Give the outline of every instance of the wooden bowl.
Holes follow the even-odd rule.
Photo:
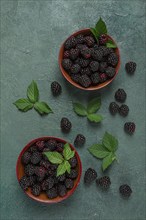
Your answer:
[[[100,89],[108,85],[114,80],[118,73],[120,66],[120,54],[118,46],[115,50],[115,51],[119,58],[119,61],[116,67],[116,72],[113,78],[110,79],[103,83],[101,83],[95,86],[91,86],[87,88],[85,88],[80,85],[72,80],[67,71],[63,68],[62,63],[64,51],[64,44],[66,41],[68,39],[73,36],[78,36],[76,35],[82,34],[84,35],[89,34],[91,33],[89,28],[85,29],[83,29],[78,31],[74,33],[65,40],[60,49],[59,56],[58,60],[60,69],[62,74],[67,81],[74,86],[78,88],[83,90],[87,90],[91,91]],[[108,35],[107,35],[109,39],[110,39],[116,44],[112,37]]]
[[[80,158],[75,148],[70,144],[70,146],[75,152],[76,157],[78,162],[77,168],[78,172],[78,176],[75,180],[74,183],[74,187],[70,190],[67,193],[64,197],[59,197],[59,196],[53,199],[49,199],[45,193],[41,193],[41,195],[37,197],[31,194],[31,192],[29,188],[27,191],[24,191],[25,194],[32,199],[37,201],[38,202],[51,204],[52,203],[57,203],[62,201],[66,199],[72,195],[79,184],[82,172],[82,167]],[[49,136],[47,137],[41,137],[33,140],[26,145],[20,153],[17,161],[16,168],[16,173],[18,181],[19,182],[21,178],[24,174],[24,166],[21,161],[21,158],[25,151],[27,151],[32,145],[38,141],[44,140],[55,139],[57,141],[64,143],[64,144],[67,143],[65,140],[59,138],[53,137],[49,137]]]

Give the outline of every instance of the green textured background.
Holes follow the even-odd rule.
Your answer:
[[[145,142],[145,85],[146,87],[145,74],[146,51],[145,42],[145,21],[146,17],[144,0],[131,0],[121,1],[105,0],[75,1],[69,0],[47,1],[43,0],[25,1],[26,0],[13,1],[3,0],[1,3],[1,220],[8,220],[91,220],[145,220]],[[81,183],[73,195],[68,200],[56,205],[43,205],[31,200],[24,195],[17,182],[15,172],[15,166],[17,158],[21,150],[31,139],[42,136],[48,135],[52,135],[64,138],[72,143],[77,133],[82,132],[87,138],[86,146],[78,150],[82,160],[83,172],[89,167],[94,167],[100,176],[102,173],[100,168],[101,163],[90,155],[86,149],[92,144],[95,143],[101,139],[105,131],[109,131],[119,139],[119,147],[118,152],[119,164],[115,163],[107,172],[111,178],[112,184],[108,192],[103,192],[96,187],[95,182],[89,187],[85,187],[82,178]],[[80,29],[93,26],[100,16],[107,22],[109,32],[117,42],[120,48],[122,63],[118,76],[112,84],[106,88],[100,91],[102,98],[102,107],[100,111],[106,119],[99,125],[92,125],[84,118],[80,118],[73,113],[72,106],[72,101],[80,101],[85,102],[100,93],[98,92],[86,92],[78,90],[69,85],[63,78],[59,70],[58,63],[58,54],[61,43],[73,32]],[[45,117],[41,117],[33,110],[26,113],[19,112],[12,103],[17,99],[26,96],[26,89],[32,79],[37,81],[40,91],[40,98],[50,104],[55,114],[51,114]],[[128,95],[126,102],[129,106],[130,110],[128,117],[124,119],[118,115],[113,117],[109,114],[108,107],[109,103],[114,100],[114,91],[120,87],[125,89]],[[59,120],[64,116],[70,118],[73,124],[72,133],[65,135],[60,131],[59,124]],[[133,194],[129,200],[125,200],[121,198],[118,192],[119,185],[125,183],[130,184],[133,190]],[[62,96],[53,99],[50,89],[50,85],[53,80],[59,81],[63,88]],[[129,76],[125,73],[124,65],[128,60],[133,60],[137,62],[137,71],[133,76]],[[136,131],[133,137],[126,135],[123,130],[124,122],[133,120],[136,124]]]

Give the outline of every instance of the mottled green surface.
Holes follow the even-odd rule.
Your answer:
[[[145,28],[145,1],[139,0],[116,1],[110,0],[101,0],[79,1],[67,0],[49,1],[41,0],[27,1],[23,0],[15,1],[2,0],[1,5],[1,108],[1,208],[1,220],[8,220],[104,220],[145,220],[145,193],[144,189],[145,177],[145,151],[146,147],[145,142],[145,85],[146,87],[145,74],[146,49],[144,40]],[[92,144],[100,140],[106,130],[115,135],[119,140],[119,149],[117,152],[119,160],[119,165],[116,161],[108,172],[111,178],[112,184],[109,192],[103,192],[96,187],[95,182],[89,187],[85,187],[83,183],[83,175],[80,185],[72,197],[62,203],[54,205],[43,205],[35,202],[26,197],[21,190],[17,182],[15,172],[15,166],[18,155],[27,142],[34,138],[47,135],[52,135],[64,138],[72,143],[77,133],[82,132],[87,138],[86,146],[78,150],[82,160],[83,172],[89,167],[95,168],[99,175],[101,175],[100,162],[91,156],[86,149]],[[69,85],[63,78],[59,70],[58,63],[58,57],[59,47],[66,37],[76,30],[87,27],[93,26],[100,15],[106,20],[110,34],[114,37],[120,48],[122,63],[119,74],[114,82],[105,89],[101,90],[102,100],[102,107],[100,111],[106,118],[101,125],[92,125],[84,118],[80,118],[73,113],[72,108],[72,101],[79,101],[86,102],[91,97],[96,96],[99,92],[84,92],[76,89]],[[17,99],[25,96],[26,89],[32,79],[36,80],[39,86],[41,99],[49,103],[55,113],[45,117],[41,117],[33,110],[26,113],[19,112],[12,103]],[[123,118],[118,115],[114,118],[109,114],[108,109],[109,102],[113,100],[114,92],[119,87],[124,88],[127,92],[128,96],[126,102],[129,106],[130,110],[128,118]],[[59,122],[62,116],[66,116],[71,119],[73,125],[71,134],[65,135],[60,131]],[[120,197],[118,191],[119,185],[125,183],[130,184],[133,190],[133,194],[129,200],[125,200]],[[53,98],[50,91],[50,85],[53,80],[58,80],[61,84],[63,88],[63,92],[61,96],[57,98]],[[123,130],[123,125],[126,120],[136,122],[136,131],[133,137],[126,135]],[[125,72],[124,67],[125,61],[133,60],[137,62],[137,72],[132,76],[128,76]]]

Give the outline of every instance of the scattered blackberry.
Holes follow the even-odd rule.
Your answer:
[[[100,49],[100,46],[99,48],[95,50],[94,48],[92,51],[92,55],[93,59],[98,61],[102,61],[103,57],[103,51],[104,50]]]
[[[42,157],[42,154],[38,152],[34,152],[31,157],[31,163],[33,164],[37,164],[41,161]]]
[[[47,141],[47,145],[49,150],[52,151],[56,150],[57,144],[56,140],[52,139],[51,139]]]
[[[62,65],[65,70],[70,70],[70,69],[72,65],[72,61],[69,59],[63,59],[62,61]]]
[[[109,187],[111,184],[110,178],[107,176],[103,176],[105,177],[102,177],[96,180],[96,184],[101,187],[105,189],[109,188]]]
[[[80,76],[79,82],[81,86],[85,87],[86,88],[90,86],[91,84],[92,83],[90,78],[86,75],[81,75],[83,76]]]
[[[119,107],[119,112],[121,116],[125,116],[124,117],[128,115],[129,111],[129,107],[128,106],[123,104],[124,105],[121,105],[120,109]]]
[[[70,59],[73,60],[77,59],[79,55],[79,49],[75,48],[77,49],[71,49],[70,52]]]
[[[75,156],[73,157],[69,160],[69,162],[72,168],[75,168],[77,165],[77,160]]]
[[[92,61],[90,64],[90,67],[93,72],[94,72],[98,71],[99,65],[100,64],[96,61]]]
[[[70,53],[69,50],[68,50],[64,51],[64,53],[63,58],[66,59],[70,57]]]
[[[100,77],[98,73],[96,72],[92,74],[91,77],[90,77],[93,85],[97,85],[100,81]]]
[[[99,37],[99,41],[100,45],[104,45],[107,41],[108,39],[107,35],[103,34]]]
[[[29,178],[29,186],[33,186],[36,182],[36,176],[31,176],[27,177]]]
[[[76,35],[76,40],[77,44],[83,44],[85,42],[84,37],[84,35],[80,34],[77,36]]]
[[[45,145],[44,141],[37,141],[36,144],[37,148],[39,151],[43,151],[43,150],[45,146]]]
[[[94,38],[91,36],[86,36],[85,39],[86,44],[90,47],[94,47],[93,46],[95,42]]]
[[[80,59],[76,62],[80,62],[78,63],[82,68],[83,66],[83,68],[88,66],[90,62],[88,59],[78,58]]]
[[[60,124],[62,131],[68,133],[71,129],[72,125],[70,121],[68,121],[70,120],[66,118],[62,118]]]
[[[37,166],[36,168],[35,166],[35,172],[36,176],[40,177],[42,180],[43,180],[46,174],[47,173],[45,168],[41,166]]]
[[[58,192],[59,196],[63,197],[67,194],[67,190],[65,186],[65,185],[60,184],[58,187]]]
[[[24,169],[24,173],[28,176],[32,176],[34,174],[35,170],[35,169],[34,165],[30,164],[29,164],[27,165],[26,165]]]
[[[60,95],[62,91],[62,87],[61,86],[57,81],[55,81],[51,83],[51,90],[53,95],[56,96]]]
[[[82,68],[80,72],[81,75],[86,75],[90,76],[92,73],[89,67],[85,67],[87,68]]]
[[[59,176],[58,175],[57,179],[60,183],[61,182],[65,181],[66,177],[65,174],[63,174]]]
[[[128,73],[133,74],[135,72],[136,68],[136,63],[131,61],[132,62],[129,62],[125,64],[125,68],[127,72]]]
[[[95,170],[91,168],[88,168],[86,172],[85,171],[84,182],[88,184],[92,182],[97,178],[97,174]]]
[[[49,199],[53,199],[57,197],[58,195],[56,187],[54,187],[46,191],[46,193]]]
[[[75,74],[79,73],[79,72],[81,68],[79,64],[73,64],[70,70],[72,74]]]
[[[111,102],[109,106],[109,110],[112,115],[114,115],[119,111],[119,107],[117,103],[113,102]]]
[[[83,49],[81,50],[81,54],[85,59],[89,59],[91,56],[91,51],[88,47],[87,49]]]
[[[119,61],[118,56],[116,53],[111,53],[110,55],[109,53],[108,60],[108,64],[112,65],[114,68],[118,63],[118,59]]]
[[[75,169],[71,169],[70,173],[68,173],[65,175],[69,178],[73,179],[77,178],[78,174],[78,171]]]
[[[112,48],[108,48],[105,46],[100,46],[99,48],[102,50],[104,58],[105,57],[109,55],[109,54],[114,53],[114,50]]]
[[[116,71],[114,70],[116,69],[110,66],[109,65],[106,69],[106,71],[105,71],[108,77],[111,78],[115,75]]]
[[[41,192],[41,188],[40,185],[36,184],[31,188],[31,193],[35,196],[39,196]]]
[[[49,161],[48,162],[48,157],[47,160],[41,160],[40,162],[40,166],[45,167],[43,168],[49,169],[51,165]]]
[[[29,148],[29,152],[32,153],[36,152],[37,150],[36,146],[32,146]]]
[[[127,96],[126,92],[122,89],[118,89],[115,93],[115,99],[120,102],[124,102],[125,101]]]
[[[65,180],[65,185],[67,189],[72,189],[74,185],[74,184],[73,180],[68,178],[68,179]]]
[[[56,151],[60,152],[61,153],[63,151],[64,145],[63,143],[57,143],[57,147]]]
[[[126,133],[131,134],[133,134],[135,131],[136,126],[135,123],[131,122],[126,122],[124,125],[124,129]]]
[[[23,164],[28,164],[30,161],[31,157],[31,153],[29,152],[25,152],[22,156],[21,160]]]
[[[119,187],[119,191],[122,196],[126,197],[130,197],[130,196],[132,192],[132,190],[130,186],[126,184],[123,185],[122,185]]]
[[[100,79],[101,84],[102,83],[106,81],[107,79],[107,75],[105,73],[101,73],[100,75],[99,73]]]
[[[45,180],[47,184],[47,189],[51,189],[54,185],[54,178],[50,177],[49,177]]]
[[[64,47],[66,50],[70,49],[76,46],[77,43],[75,37],[71,37],[65,42]]]
[[[105,72],[107,67],[108,67],[106,62],[101,62],[99,65],[99,69],[100,73],[104,73]]]
[[[74,82],[78,83],[80,79],[80,75],[76,74],[73,74],[72,73],[71,78]]]
[[[25,191],[27,190],[29,185],[30,185],[29,178],[27,176],[23,176],[20,180],[19,183],[22,189]]]
[[[85,144],[86,139],[82,134],[78,134],[75,139],[74,142],[75,146],[77,147],[81,146]]]

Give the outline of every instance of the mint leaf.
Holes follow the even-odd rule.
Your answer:
[[[71,166],[69,162],[68,161],[64,161],[64,165],[66,169],[66,170],[69,174],[71,170]]]
[[[71,166],[68,161],[65,161],[59,165],[57,169],[57,176],[59,176],[63,174],[67,171],[69,173],[70,173],[71,167]]]
[[[35,110],[36,110],[41,114],[46,114],[53,113],[53,112],[49,106],[48,107],[47,103],[43,102],[36,102],[34,105]]]
[[[117,48],[117,46],[113,41],[109,39],[107,43],[106,42],[106,47],[111,48]]]
[[[118,146],[118,140],[113,136],[107,132],[105,132],[102,143],[103,143],[103,144],[109,151],[114,152],[117,150]]]
[[[23,98],[22,99],[18,99],[15,103],[13,103],[18,109],[24,112],[25,112],[33,108],[33,104],[27,99]]]
[[[64,160],[61,154],[57,152],[53,151],[55,152],[46,152],[42,153],[45,154],[49,161],[54,164],[61,164],[63,161]]]
[[[101,105],[101,99],[99,98],[95,98],[93,99],[88,103],[87,110],[88,114],[94,113],[98,111],[96,110],[99,110]]]
[[[116,158],[114,154],[111,152],[108,156],[103,159],[102,166],[103,171],[105,171],[112,163]]]
[[[100,122],[104,119],[103,118],[102,115],[97,114],[99,115],[95,114],[88,114],[87,117],[91,122],[97,122],[95,123]]]
[[[109,155],[111,153],[101,144],[96,144],[92,145],[92,146],[88,148],[89,152],[94,156],[100,159],[101,159]]]
[[[75,112],[77,114],[81,116],[86,116],[87,114],[86,108],[81,104],[79,103],[73,103],[73,109]]]
[[[39,92],[36,82],[33,80],[31,84],[28,86],[27,91],[27,96],[30,101],[30,102],[34,103],[38,101],[39,96]]]
[[[95,27],[96,31],[98,34],[99,35],[103,34],[107,34],[107,30],[105,22],[101,19],[103,18],[100,18],[97,23]]]
[[[72,158],[74,156],[75,152],[74,150],[73,152],[69,144],[70,143],[66,143],[64,146],[63,155],[66,160],[68,160]]]
[[[98,43],[98,33],[97,33],[95,28],[90,28],[90,30],[94,36]]]

